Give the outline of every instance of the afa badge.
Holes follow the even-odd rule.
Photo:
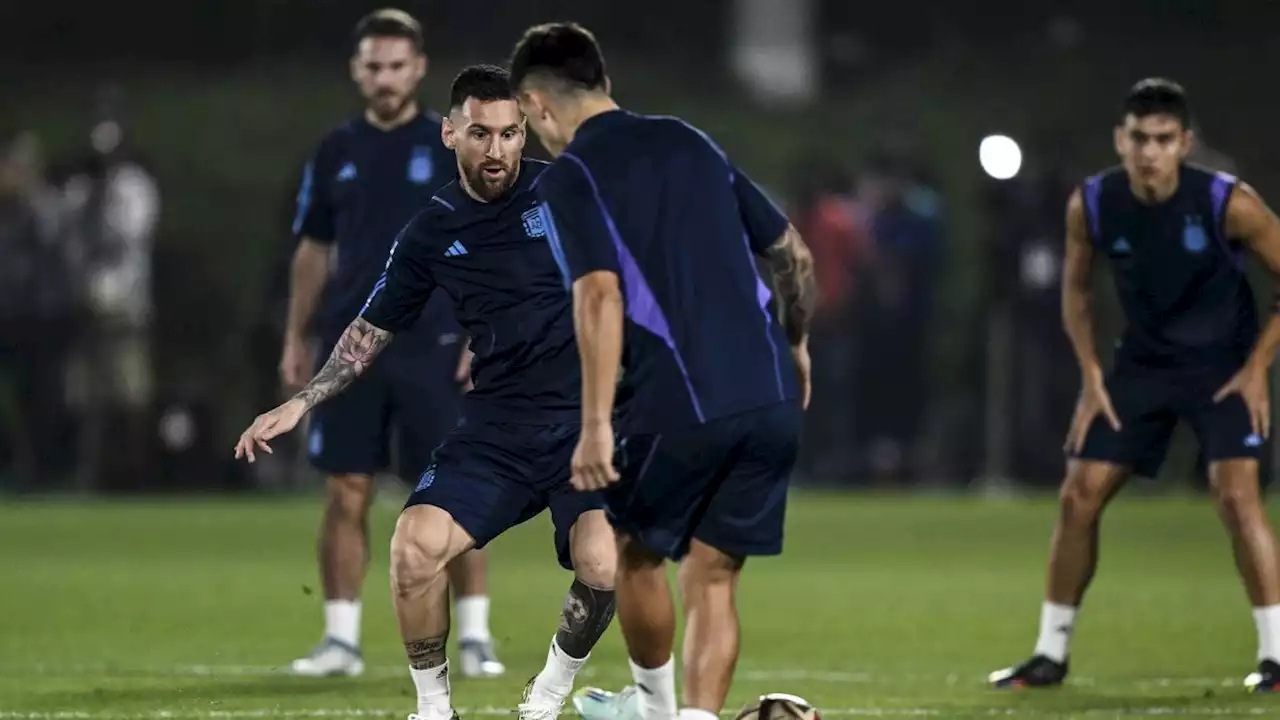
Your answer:
[[[545,237],[546,233],[546,228],[543,215],[541,211],[541,207],[535,207],[523,213],[522,218],[527,236],[531,238]]]
[[[417,184],[425,184],[430,181],[434,173],[434,164],[431,153],[430,148],[423,146],[416,146],[413,151],[408,167],[408,178],[410,182]]]
[[[424,490],[430,487],[434,482],[436,475],[436,467],[434,464],[421,474],[419,481],[415,489],[415,492]]]
[[[1183,230],[1182,239],[1183,245],[1185,250],[1191,253],[1199,253],[1204,251],[1207,246],[1208,242],[1207,234],[1199,216],[1186,216],[1186,223]]]

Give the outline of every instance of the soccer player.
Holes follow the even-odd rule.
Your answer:
[[[375,11],[361,20],[355,30],[356,47],[349,68],[367,103],[364,113],[327,135],[305,169],[293,232],[300,238],[293,260],[290,303],[281,369],[286,386],[296,391],[312,373],[312,351],[306,340],[323,293],[324,303],[316,323],[326,356],[360,309],[370,288],[381,273],[394,235],[453,176],[454,159],[441,142],[441,118],[420,109],[414,93],[428,66],[420,26],[411,15],[391,9]],[[312,464],[328,475],[328,500],[319,535],[318,558],[325,599],[325,636],[309,655],[292,662],[292,672],[303,675],[358,675],[364,670],[360,649],[361,589],[368,561],[367,515],[374,492],[374,475],[388,468],[393,432],[397,436],[398,476],[412,484],[430,462],[430,453],[457,422],[458,376],[465,371],[464,339],[445,297],[428,304],[420,323],[345,394],[317,410],[307,443]],[[505,669],[494,657],[489,627],[484,556],[479,552],[463,555],[449,568],[460,626],[461,671],[468,676],[498,676]],[[336,270],[330,278],[330,256],[336,243]]]
[[[550,227],[533,191],[547,165],[537,160],[521,160],[526,128],[505,69],[473,65],[455,78],[443,131],[446,144],[456,152],[460,179],[442,188],[399,235],[385,268],[358,318],[350,324],[325,366],[295,398],[259,418],[242,436],[236,451],[252,460],[254,447],[292,428],[309,409],[337,394],[361,376],[394,336],[409,330],[433,290],[439,286],[454,303],[459,320],[472,338],[474,388],[462,401],[462,421],[439,448],[404,508],[391,543],[392,587],[397,614],[418,695],[418,719],[433,720],[452,716],[445,646],[450,624],[443,570],[452,559],[549,508],[560,565],[575,572],[543,670],[526,687],[520,718],[551,720],[560,712],[575,677],[614,615],[615,539],[598,493],[577,493],[570,484],[570,461],[578,435],[580,377],[570,300],[547,242]]]
[[[573,458],[573,485],[586,491],[607,488],[606,505],[619,539],[618,610],[639,695],[590,694],[599,701],[577,708],[587,717],[638,709],[645,719],[677,717],[673,662],[675,613],[667,581],[665,559],[681,561],[679,576],[685,612],[684,718],[714,720],[723,707],[738,654],[739,629],[734,593],[746,557],[780,554],[788,477],[796,456],[801,415],[809,394],[807,331],[815,295],[810,253],[786,218],[704,133],[676,118],[640,116],[620,109],[612,99],[601,50],[590,32],[575,24],[550,24],[529,29],[513,51],[512,79],[529,122],[556,160],[537,185],[549,221],[546,229],[572,289],[578,347],[582,363],[582,427]],[[614,465],[614,404],[625,346],[625,391],[633,394],[619,417],[621,478]],[[756,271],[756,254],[771,260],[781,317],[774,316],[774,298]]]
[[[1259,462],[1270,430],[1267,370],[1280,346],[1280,315],[1272,313],[1260,335],[1254,298],[1244,272],[1245,252],[1254,252],[1274,274],[1280,271],[1280,223],[1253,189],[1230,175],[1208,171],[1183,162],[1193,140],[1188,100],[1181,86],[1164,79],[1147,79],[1130,89],[1113,139],[1123,166],[1089,177],[1067,202],[1062,316],[1082,373],[1082,389],[1067,441],[1069,456],[1052,545],[1039,635],[1032,658],[1019,665],[990,674],[996,687],[1042,687],[1062,684],[1068,672],[1069,641],[1082,599],[1096,569],[1101,512],[1130,474],[1156,475],[1177,421],[1188,421],[1208,462],[1211,490],[1219,514],[1231,537],[1235,560],[1254,611],[1258,637],[1258,669],[1245,680],[1255,692],[1272,692],[1280,681],[1280,549],[1259,495]],[[1108,258],[1127,323],[1109,373],[1104,374],[1094,345],[1091,269],[1099,256]]]

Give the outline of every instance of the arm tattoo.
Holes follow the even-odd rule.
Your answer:
[[[372,325],[363,318],[357,318],[348,327],[338,342],[326,363],[316,375],[295,397],[304,401],[310,408],[339,393],[364,372],[386,345],[391,341],[393,334]]]
[[[772,269],[775,289],[780,301],[783,325],[791,345],[798,345],[807,335],[817,296],[817,286],[813,270],[813,261],[811,253],[794,227],[789,226],[781,238],[770,247],[767,253]]]
[[[446,662],[446,637],[439,637],[408,641],[404,643],[405,648],[411,668],[421,670],[441,666]]]

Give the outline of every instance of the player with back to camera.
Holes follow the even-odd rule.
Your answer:
[[[1067,201],[1062,317],[1082,372],[1082,390],[1067,439],[1068,461],[1053,538],[1039,635],[1032,658],[1019,665],[990,674],[996,687],[1042,687],[1062,684],[1068,672],[1069,642],[1079,607],[1097,566],[1100,519],[1105,507],[1131,473],[1155,477],[1179,419],[1188,422],[1207,458],[1211,491],[1219,515],[1230,535],[1236,563],[1252,606],[1258,637],[1257,670],[1244,681],[1255,692],[1273,692],[1280,679],[1280,552],[1260,495],[1259,464],[1271,430],[1267,371],[1280,344],[1280,314],[1272,313],[1260,333],[1254,297],[1243,269],[1246,251],[1255,254],[1274,275],[1280,272],[1280,223],[1254,189],[1232,177],[1185,163],[1193,139],[1188,99],[1181,86],[1165,79],[1147,79],[1130,89],[1113,141],[1123,165],[1088,178]],[[1104,373],[1094,345],[1092,267],[1101,255],[1110,263],[1126,323],[1110,372]]]
[[[361,313],[347,328],[326,365],[295,398],[261,417],[241,436],[236,456],[267,448],[266,441],[292,429],[307,411],[358,381],[391,340],[409,329],[436,287],[453,301],[459,321],[472,338],[474,388],[462,399],[462,420],[438,449],[399,518],[390,550],[393,598],[418,697],[417,720],[436,720],[453,716],[445,645],[450,627],[444,569],[450,561],[547,509],[551,513],[559,562],[575,574],[543,670],[529,682],[517,712],[523,720],[551,720],[558,715],[578,673],[614,615],[615,545],[599,493],[577,492],[570,483],[570,462],[577,439],[581,378],[574,336],[572,304],[548,244],[549,225],[533,191],[548,164],[522,157],[526,128],[505,69],[473,65],[456,76],[443,129],[445,143],[455,151],[460,179],[441,188],[400,233]]]
[[[572,291],[582,374],[581,436],[573,457],[573,485],[584,490],[606,489],[606,504],[618,538],[618,614],[628,648],[635,688],[616,695],[593,690],[575,700],[578,711],[588,718],[630,713],[653,719],[714,720],[723,708],[738,654],[737,582],[747,557],[780,554],[789,474],[795,461],[802,411],[809,398],[808,326],[816,294],[810,253],[788,220],[703,132],[674,117],[646,117],[621,110],[612,99],[601,51],[592,33],[574,23],[531,27],[517,44],[511,61],[512,79],[529,123],[556,160],[537,184],[548,218],[547,231]],[[680,561],[679,578],[685,610],[684,710],[677,710],[673,657],[675,613],[666,576],[666,559]],[[620,391],[630,395],[618,417],[620,474],[615,468],[614,405],[625,343],[626,371]],[[767,257],[772,266],[778,303],[756,271],[756,255]]]
[[[371,13],[357,24],[350,72],[367,103],[364,112],[326,136],[305,168],[293,232],[299,239],[293,260],[289,309],[281,369],[286,386],[296,391],[313,371],[312,351],[305,339],[315,317],[326,357],[361,306],[370,288],[382,272],[390,244],[397,231],[455,174],[452,154],[441,144],[441,118],[420,109],[414,95],[427,67],[420,25],[410,14],[388,8]],[[360,650],[361,589],[368,562],[368,511],[374,492],[374,475],[388,468],[394,431],[398,453],[398,476],[413,484],[430,461],[430,453],[457,422],[458,400],[468,358],[463,335],[445,298],[435,298],[412,330],[342,397],[316,410],[307,444],[312,465],[328,474],[328,498],[317,547],[325,601],[325,637],[309,655],[292,662],[292,672],[303,675],[360,675],[364,666]],[[461,672],[474,677],[501,675],[504,669],[494,656],[489,625],[485,558],[480,550],[460,556],[449,568],[460,629]],[[330,258],[336,244],[336,267],[330,275]]]

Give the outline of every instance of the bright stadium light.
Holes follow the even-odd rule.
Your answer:
[[[1007,180],[1015,177],[1021,168],[1022,160],[1022,152],[1016,141],[1006,135],[990,135],[983,138],[979,146],[979,160],[983,170],[993,179],[1002,180]]]

